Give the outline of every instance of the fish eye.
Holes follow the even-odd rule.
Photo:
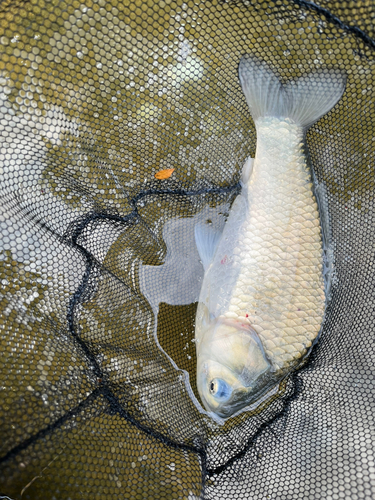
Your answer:
[[[225,400],[229,399],[230,395],[231,395],[232,391],[231,387],[222,379],[213,379],[209,384],[209,388],[210,394],[216,398],[221,400]]]

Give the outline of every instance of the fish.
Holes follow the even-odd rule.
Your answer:
[[[324,317],[327,300],[327,284],[324,278],[323,250],[324,244],[318,204],[311,170],[309,166],[306,133],[311,126],[334,107],[343,95],[346,84],[346,73],[336,69],[322,69],[283,83],[271,66],[250,54],[242,56],[239,65],[239,80],[256,128],[257,139],[255,159],[248,158],[244,164],[241,175],[241,191],[233,203],[221,234],[207,224],[200,224],[195,227],[196,246],[204,269],[204,276],[200,293],[195,322],[195,339],[197,359],[197,388],[202,402],[208,412],[225,419],[238,414],[248,407],[262,401],[271,388],[276,386],[306,358],[318,336]]]

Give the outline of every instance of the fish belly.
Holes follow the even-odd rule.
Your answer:
[[[257,151],[252,174],[242,194],[246,202],[245,216],[237,209],[230,215],[223,233],[223,240],[232,245],[230,273],[235,277],[230,293],[221,312],[222,316],[249,322],[259,335],[267,356],[275,369],[283,371],[291,367],[305,354],[320,331],[325,307],[325,295],[323,274],[322,241],[318,207],[312,189],[311,175],[306,163],[303,146],[303,129],[287,120],[267,117],[257,121]],[[224,245],[219,246],[215,261],[224,269],[227,252]],[[236,216],[241,221],[236,223]]]

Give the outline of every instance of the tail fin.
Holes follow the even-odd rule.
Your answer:
[[[263,116],[272,116],[280,118],[289,118],[302,127],[308,128],[331,109],[340,99],[345,89],[346,81],[346,75],[339,70],[330,70],[326,69],[315,72],[291,81],[284,86],[277,76],[267,64],[250,55],[246,55],[241,58],[239,66],[239,79],[254,121]]]

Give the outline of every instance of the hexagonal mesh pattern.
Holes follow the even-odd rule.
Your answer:
[[[1,350],[1,395],[0,494],[13,499],[241,499],[264,500],[373,498],[375,494],[374,429],[374,224],[374,7],[370,1],[254,1],[4,0],[0,6],[0,134],[1,204],[0,208]],[[220,426],[200,408],[195,382],[194,322],[200,282],[199,267],[190,252],[194,223],[201,218],[221,221],[239,190],[239,176],[244,160],[255,152],[256,132],[236,75],[240,56],[250,53],[269,63],[285,81],[317,68],[337,67],[348,75],[346,91],[338,105],[311,128],[306,138],[316,179],[325,186],[335,258],[335,281],[321,336],[307,363],[284,382],[279,393],[253,412],[245,412]],[[167,169],[175,169],[169,179],[157,180],[154,173]]]

